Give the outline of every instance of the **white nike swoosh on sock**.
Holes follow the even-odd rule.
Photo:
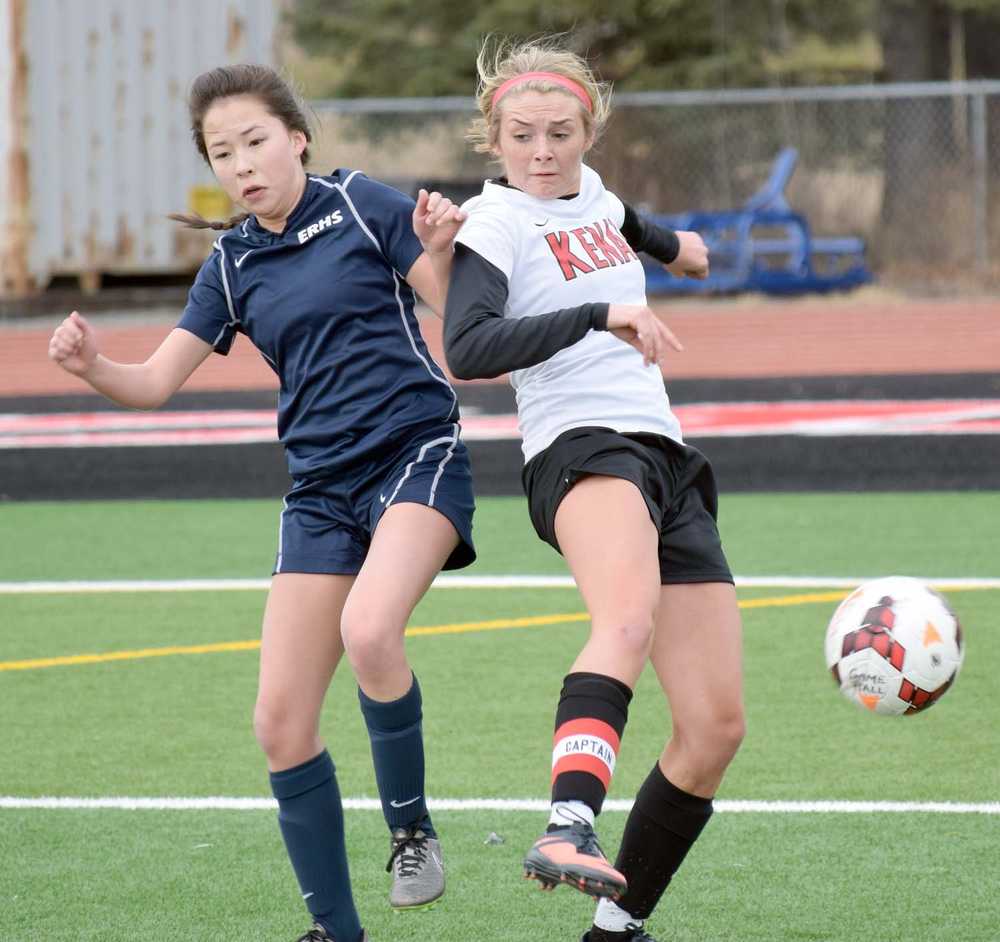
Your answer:
[[[398,802],[394,799],[390,801],[390,805],[394,808],[400,808],[405,807],[419,801],[422,796],[419,795],[414,798],[404,802]]]

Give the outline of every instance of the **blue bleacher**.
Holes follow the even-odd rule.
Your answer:
[[[678,230],[695,230],[703,236],[710,252],[710,276],[704,280],[673,277],[655,260],[643,256],[648,294],[695,294],[757,292],[785,295],[846,290],[870,282],[873,276],[865,261],[866,244],[860,237],[813,237],[805,217],[790,208],[784,193],[799,157],[795,148],[785,148],[777,155],[767,182],[737,210],[717,212],[692,212],[672,215],[646,214],[657,224]]]

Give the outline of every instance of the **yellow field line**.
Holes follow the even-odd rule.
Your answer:
[[[183,646],[177,646],[108,652],[101,654],[86,654],[0,662],[0,671],[9,670],[29,670],[60,666],[78,665],[179,655],[188,655],[234,651],[257,650],[260,646],[260,640],[254,640]]]
[[[771,607],[787,607],[804,604],[835,601],[841,601],[849,594],[847,590],[837,590],[824,592],[760,598],[743,600],[738,602],[738,607],[742,609],[749,609]]]
[[[100,654],[89,654],[0,662],[0,671],[29,670],[60,666],[67,666],[178,655],[191,655],[237,651],[257,650],[260,646],[260,640],[244,641],[119,651]],[[409,628],[405,631],[406,636],[453,634],[526,627],[532,627],[589,620],[587,613],[570,614],[516,618]]]
[[[153,648],[109,652],[101,654],[84,654],[0,662],[0,671],[31,670],[62,666],[70,666],[178,655],[193,655],[224,652],[257,650],[261,644],[258,640]],[[406,636],[422,636],[467,633],[589,621],[587,612],[468,622],[408,628]],[[847,591],[830,591],[819,593],[801,594],[743,600],[738,603],[741,609],[772,607],[784,607],[822,602],[839,601],[847,595]]]
[[[425,627],[414,627],[406,630],[406,636],[420,636],[465,633],[525,627],[536,627],[557,624],[586,621],[590,618],[586,612],[545,616],[535,616],[509,619],[499,619],[486,621],[459,623]]]

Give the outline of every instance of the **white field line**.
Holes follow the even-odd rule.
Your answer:
[[[271,579],[185,579],[176,580],[35,581],[15,582],[0,582],[0,595],[37,594],[82,594],[86,593],[228,591],[268,590]],[[574,588],[574,582],[570,576],[544,576],[522,575],[498,576],[461,576],[441,575],[432,584],[436,589]],[[741,587],[777,588],[790,587],[837,588],[853,588],[874,577],[779,576],[736,576],[736,586]],[[939,589],[1000,589],[1000,578],[932,577],[917,577]]]
[[[95,798],[73,797],[22,797],[0,796],[0,810],[189,810],[275,811],[278,806],[273,799],[242,797],[115,797]],[[722,813],[822,813],[872,814],[891,813],[968,814],[1000,815],[1000,801],[979,803],[880,801],[797,801],[719,800],[714,803],[715,810]],[[546,812],[551,805],[547,799],[479,799],[429,799],[428,806],[433,811]],[[381,811],[381,805],[377,798],[348,798],[343,801],[345,809],[353,811]],[[626,812],[631,809],[632,801],[610,800],[604,803],[604,811]]]

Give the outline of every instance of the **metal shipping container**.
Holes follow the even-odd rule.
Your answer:
[[[0,0],[0,297],[16,297],[39,291],[56,275],[76,275],[84,288],[96,288],[102,274],[155,274],[185,272],[196,268],[207,252],[205,234],[181,229],[164,214],[196,208],[217,213],[219,192],[211,174],[191,143],[185,100],[190,81],[200,72],[217,65],[245,61],[274,64],[277,14],[273,0]]]

